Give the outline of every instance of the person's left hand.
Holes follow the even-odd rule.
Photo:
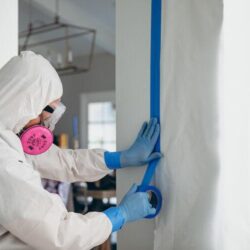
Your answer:
[[[152,118],[149,123],[145,122],[144,123],[134,143],[126,150],[119,152],[109,153],[111,152],[105,152],[105,160],[108,167],[112,169],[121,168],[131,166],[141,166],[146,164],[153,160],[160,159],[163,155],[159,152],[153,152],[157,141],[159,137],[160,133],[160,126],[156,118]]]

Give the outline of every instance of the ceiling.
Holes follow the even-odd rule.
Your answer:
[[[96,46],[95,53],[107,52],[115,55],[115,0],[59,0],[59,14],[62,21],[80,26],[96,29],[97,33],[96,40]],[[55,0],[19,0],[19,31],[26,30],[30,19],[37,25],[53,22],[55,13]],[[75,39],[71,45],[74,49],[75,57],[79,57],[88,53],[89,50],[90,38],[84,38],[82,39]],[[61,49],[63,45],[59,43],[56,46],[52,44],[43,48],[44,49],[57,52],[57,50]],[[30,1],[32,8],[32,13],[30,16]],[[50,35],[48,33],[47,37],[48,39]],[[34,38],[34,40],[38,38]]]

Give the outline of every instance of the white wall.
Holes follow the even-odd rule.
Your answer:
[[[1,36],[0,43],[0,68],[12,57],[18,54],[18,0],[1,0],[0,15],[0,32]]]
[[[150,30],[151,8],[151,1],[145,0],[136,1],[132,0],[117,0],[116,3],[116,92],[117,114],[117,131],[118,149],[123,149],[130,145],[134,139],[143,121],[149,118],[149,104],[150,68],[149,64],[150,56]],[[144,221],[133,223],[124,227],[118,235],[118,250],[152,250],[154,239],[154,221],[144,220]],[[144,166],[143,168],[138,168],[126,169],[117,171],[117,191],[118,199],[121,199],[132,183],[140,183],[145,170]]]

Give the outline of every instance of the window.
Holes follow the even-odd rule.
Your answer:
[[[89,102],[88,105],[88,148],[100,148],[105,149],[111,151],[116,151],[116,118],[115,105],[111,102]]]

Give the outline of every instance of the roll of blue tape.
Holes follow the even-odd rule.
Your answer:
[[[156,210],[155,214],[149,215],[144,218],[150,219],[155,218],[159,213],[161,209],[162,205],[162,195],[160,191],[157,187],[148,185],[146,186],[141,185],[141,186],[138,187],[138,192],[146,192],[150,194],[151,198],[150,197],[150,202],[152,205]]]

